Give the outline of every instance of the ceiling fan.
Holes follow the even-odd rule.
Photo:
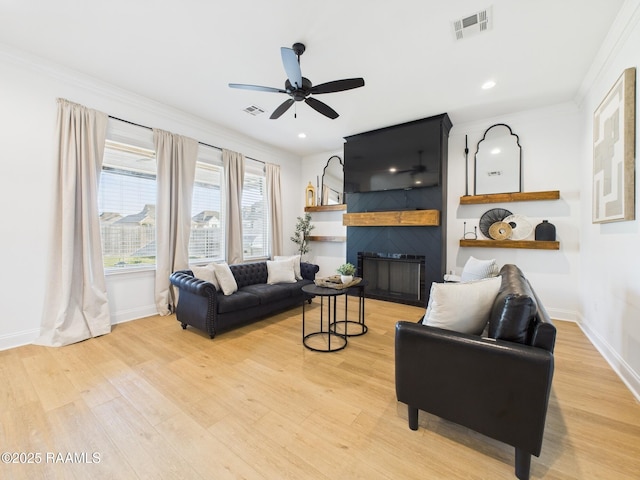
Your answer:
[[[331,119],[336,119],[340,115],[326,104],[312,97],[314,95],[338,92],[353,89],[364,86],[364,78],[354,78],[331,81],[314,86],[309,79],[302,76],[300,65],[300,56],[304,53],[306,46],[301,43],[295,43],[291,48],[281,47],[281,55],[284,68],[287,75],[284,89],[254,85],[230,83],[229,87],[234,88],[276,93],[284,93],[291,97],[277,107],[269,119],[277,119],[283,114],[296,102],[304,101],[313,109]]]

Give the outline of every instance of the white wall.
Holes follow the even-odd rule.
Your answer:
[[[450,133],[449,144],[448,183],[447,270],[459,274],[470,256],[482,259],[495,258],[500,266],[507,263],[517,264],[528,277],[551,316],[558,319],[577,320],[579,315],[579,297],[577,288],[580,278],[579,244],[580,200],[580,153],[577,147],[581,140],[580,115],[576,105],[569,103],[547,108],[521,112],[467,124],[454,125]],[[496,123],[506,123],[518,137],[522,150],[523,192],[560,190],[560,200],[471,205],[459,205],[460,197],[465,195],[465,134],[468,138],[469,194],[473,196],[473,166],[477,144],[483,137],[485,130]],[[467,231],[473,231],[483,213],[492,208],[504,208],[515,214],[524,215],[534,227],[544,219],[556,225],[556,238],[560,243],[560,251],[521,249],[475,248],[459,247],[459,240],[463,237],[465,220]],[[478,228],[478,238],[483,238]],[[528,239],[534,240],[533,232]]]
[[[638,206],[638,186],[640,182],[637,172],[637,160],[640,153],[638,141],[640,137],[640,100],[638,93],[640,66],[640,7],[637,2],[630,1],[625,4],[585,82],[580,112],[581,141],[578,145],[580,164],[581,209],[580,236],[581,280],[579,290],[581,325],[591,340],[617,371],[640,400],[640,253],[640,210]],[[591,219],[593,112],[625,69],[631,67],[636,67],[636,158],[636,220],[603,224],[592,224]]]
[[[4,208],[0,230],[3,246],[0,252],[3,268],[3,320],[0,324],[0,350],[32,342],[38,335],[43,311],[43,302],[47,265],[50,225],[53,186],[56,108],[56,98],[61,97],[129,121],[189,136],[205,143],[241,152],[252,158],[281,165],[282,186],[300,184],[300,158],[169,107],[65,69],[0,44],[0,201]],[[155,314],[152,272],[108,275],[107,285],[113,323]],[[284,232],[293,231],[296,217],[303,206],[302,196],[284,187]]]
[[[320,269],[318,276],[328,276],[336,274],[336,268],[346,262],[346,242],[310,242],[311,251],[304,257],[309,261],[318,265]],[[315,187],[319,176],[321,186],[323,170],[329,158],[336,155],[344,160],[343,150],[339,150],[308,156],[303,158],[301,175],[302,185],[299,193],[304,205],[304,188],[310,181]],[[312,212],[312,224],[314,228],[311,235],[322,236],[346,236],[346,227],[342,225],[342,219],[343,211],[333,211],[329,212]],[[287,242],[288,236],[284,241]]]
[[[640,400],[640,258],[638,252],[640,241],[639,180],[636,173],[636,220],[606,224],[592,224],[591,219],[592,209],[593,111],[626,68],[634,67],[640,72],[640,3],[631,0],[626,2],[585,79],[576,103],[523,112],[464,125],[454,125],[449,140],[448,243],[447,269],[459,272],[470,254],[480,258],[496,258],[499,263],[516,263],[524,270],[552,317],[577,321],[590,339],[629,387],[632,393]],[[464,194],[464,135],[469,135],[470,165],[479,139],[486,128],[497,122],[508,123],[519,136],[523,151],[524,191],[560,190],[561,201],[528,202],[494,205],[459,206],[459,197]],[[458,248],[458,241],[463,233],[463,222],[467,220],[467,229],[472,228],[485,210],[500,206],[538,221],[546,218],[556,225],[560,251],[512,250],[469,248]],[[636,166],[639,149],[640,104],[636,87]],[[470,179],[470,195],[474,192]]]

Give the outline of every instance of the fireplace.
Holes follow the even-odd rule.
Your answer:
[[[365,289],[366,296],[394,302],[425,306],[429,299],[430,289],[432,282],[441,282],[446,269],[447,181],[448,135],[452,125],[446,113],[433,117],[347,137],[344,147],[344,166],[349,168],[363,170],[372,168],[370,160],[357,153],[368,144],[379,145],[388,157],[390,165],[395,157],[401,157],[411,150],[418,152],[421,148],[408,148],[422,143],[423,137],[428,138],[429,148],[424,148],[424,155],[439,163],[440,180],[437,185],[420,188],[376,190],[370,185],[368,189],[360,187],[358,192],[344,193],[348,213],[342,221],[347,227],[346,261],[360,266],[358,274],[370,283]],[[434,211],[435,215],[430,221],[414,221],[416,215],[422,216]],[[396,131],[405,131],[407,138],[401,141],[393,138]],[[365,262],[358,257],[359,252],[374,252]],[[418,133],[412,128],[417,122],[424,126],[424,130]],[[352,216],[361,221],[352,222]]]
[[[425,278],[426,256],[391,253],[369,252],[358,252],[358,275],[367,280],[368,284],[364,290],[366,297],[419,306],[426,306]]]

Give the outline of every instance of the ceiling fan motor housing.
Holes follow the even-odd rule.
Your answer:
[[[304,53],[306,49],[305,45],[301,43],[298,42],[293,44],[292,49],[294,52],[298,57]]]
[[[288,79],[285,82],[285,89],[292,97],[296,101],[301,101],[305,99],[309,95],[309,91],[312,86],[312,82],[306,78],[302,76],[302,87],[297,89],[293,87],[293,86]]]

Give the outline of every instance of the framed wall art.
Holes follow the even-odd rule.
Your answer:
[[[601,223],[631,220],[635,219],[635,98],[636,68],[628,68],[622,74],[594,112],[593,139],[593,188],[592,223]]]

